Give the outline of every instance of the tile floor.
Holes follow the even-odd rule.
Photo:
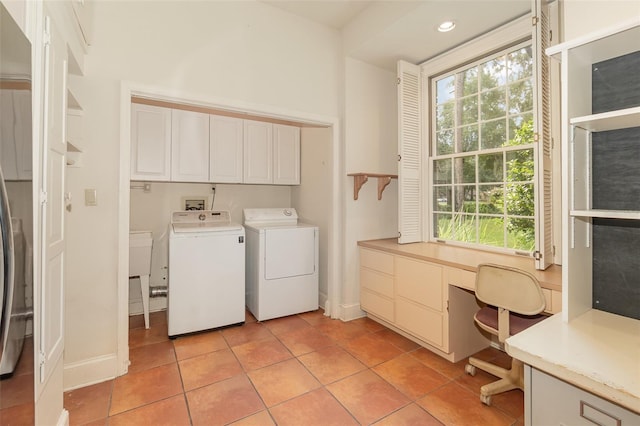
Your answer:
[[[142,316],[130,317],[130,367],[127,376],[64,393],[64,404],[70,415],[70,425],[76,425],[295,425],[523,425],[523,394],[518,389],[495,397],[490,408],[479,402],[479,387],[496,379],[480,370],[474,378],[464,373],[465,361],[453,364],[367,318],[346,322],[328,319],[321,310],[258,323],[248,312],[245,325],[168,340],[165,312],[152,313],[150,330],[144,329]],[[475,355],[507,367],[510,357],[491,347]]]

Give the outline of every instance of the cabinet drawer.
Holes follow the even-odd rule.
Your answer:
[[[630,411],[538,370],[532,368],[531,381],[531,424],[536,425],[559,424],[593,426],[593,424],[619,426],[628,426],[640,424],[640,416]]]
[[[393,278],[391,275],[387,275],[365,268],[360,268],[360,280],[361,286],[367,289],[381,294],[388,297],[392,298],[394,294],[393,289]]]
[[[475,285],[476,273],[456,268],[448,268],[448,283],[455,286],[473,291],[475,291]]]
[[[365,289],[361,289],[360,299],[361,309],[367,312],[375,315],[392,323],[394,322],[394,307],[392,299],[388,299],[376,293],[371,292]]]
[[[442,348],[443,346],[443,319],[442,315],[412,302],[401,298],[396,298],[396,324],[407,331],[419,338]]]
[[[377,251],[360,248],[360,266],[368,268],[391,275],[394,273],[394,259],[393,255]]]
[[[396,275],[397,295],[405,298],[440,312],[443,310],[443,282],[442,278],[443,268],[439,266],[423,262],[413,260],[401,257],[396,257]]]

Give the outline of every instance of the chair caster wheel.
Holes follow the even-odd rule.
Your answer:
[[[491,404],[492,397],[489,395],[482,395],[481,393],[480,398],[481,402],[486,405],[488,406],[492,405]]]
[[[476,367],[470,364],[467,364],[465,367],[465,371],[468,375],[473,376],[475,376],[476,372]]]

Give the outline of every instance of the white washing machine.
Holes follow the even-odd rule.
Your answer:
[[[251,313],[260,321],[318,309],[319,232],[317,227],[309,224],[299,223],[296,210],[292,208],[258,208],[244,210],[244,223],[246,234],[246,283],[247,287],[246,304]]]
[[[178,335],[230,325],[244,323],[245,316],[245,233],[242,225],[230,222],[229,211],[180,211],[172,213],[169,244],[168,323],[168,336],[173,337]]]

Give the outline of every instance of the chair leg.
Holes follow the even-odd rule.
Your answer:
[[[487,405],[491,405],[491,396],[497,394],[505,392],[516,388],[524,390],[524,371],[523,364],[520,360],[512,359],[511,369],[508,370],[490,363],[474,358],[470,358],[469,363],[474,366],[500,378],[501,379],[481,387],[481,393],[480,398],[483,403]]]

